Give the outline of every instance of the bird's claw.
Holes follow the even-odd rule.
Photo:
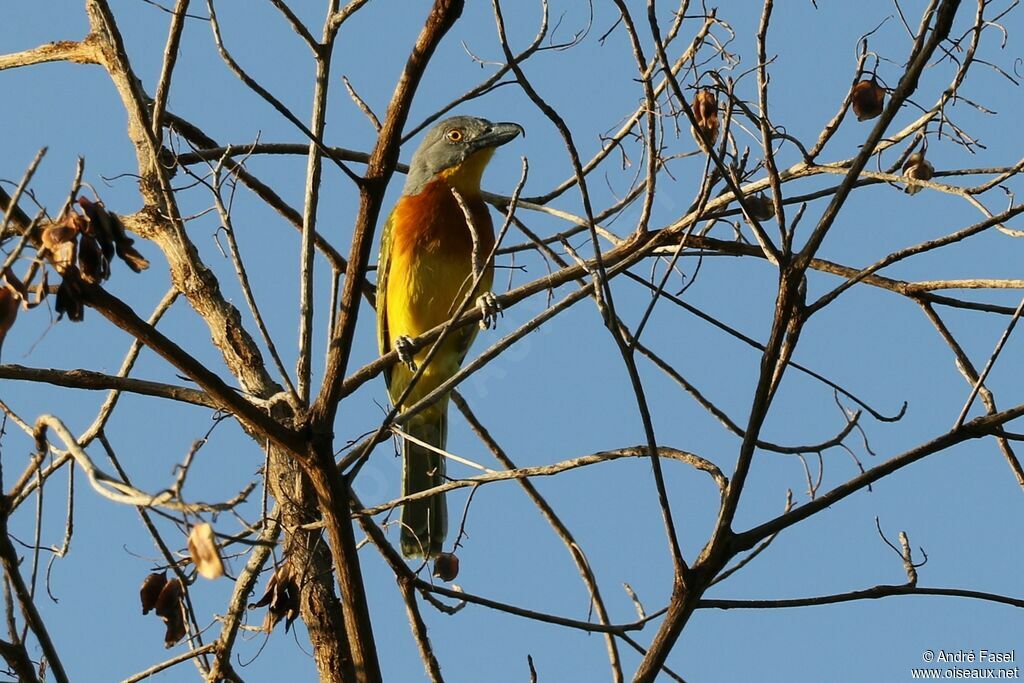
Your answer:
[[[502,315],[502,309],[495,295],[491,292],[486,292],[478,297],[477,301],[477,305],[481,312],[482,317],[479,323],[481,330],[496,328],[498,317]]]
[[[414,371],[416,370],[416,365],[414,357],[414,350],[412,344],[412,340],[406,336],[397,336],[394,341],[394,347],[400,361]]]

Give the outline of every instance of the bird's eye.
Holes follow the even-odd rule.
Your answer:
[[[463,134],[461,130],[457,129],[452,129],[447,132],[446,136],[449,141],[454,142],[460,142],[463,138]]]

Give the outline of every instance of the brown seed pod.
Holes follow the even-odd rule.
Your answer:
[[[458,576],[459,570],[459,558],[453,553],[439,553],[434,561],[433,576],[439,578],[443,581],[449,582],[453,580]]]
[[[759,221],[767,221],[775,216],[775,208],[773,200],[763,194],[751,195],[746,197],[746,202],[752,216]]]
[[[167,582],[166,575],[166,571],[160,573],[155,572],[148,575],[141,586],[140,595],[142,605],[143,615],[148,614],[149,611],[155,608],[160,594]]]
[[[931,163],[926,160],[923,153],[919,151],[912,154],[906,161],[903,167],[903,176],[909,179],[927,181],[933,177],[934,173],[934,168]],[[913,195],[919,192],[923,187],[919,185],[908,183],[905,189],[906,193]]]
[[[878,117],[882,113],[884,106],[885,91],[876,81],[873,76],[870,80],[861,80],[854,85],[851,94],[851,102],[853,110],[859,121],[864,121]]]
[[[712,145],[717,141],[719,128],[718,109],[717,98],[712,90],[706,88],[699,91],[695,96],[691,106],[693,110],[697,126],[691,126],[691,133],[700,148],[706,151],[705,144],[698,132],[700,130]]]

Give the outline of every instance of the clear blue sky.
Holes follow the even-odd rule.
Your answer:
[[[877,536],[875,515],[892,538],[902,529],[929,554],[919,583],[1021,596],[1022,495],[993,440],[970,442],[914,465],[786,532],[749,567],[707,593],[710,598],[781,598],[833,593],[906,580],[900,560]],[[951,598],[902,597],[836,606],[766,611],[698,612],[668,661],[688,681],[904,681],[927,649],[1015,649],[1024,659],[1023,613],[1010,607]],[[621,361],[593,303],[583,301],[464,384],[463,394],[518,465],[536,465],[643,442],[643,433]],[[969,392],[950,354],[915,304],[888,292],[860,287],[810,322],[796,357],[890,414],[909,401],[906,417],[895,425],[863,420],[874,457],[856,437],[848,442],[866,468],[949,429]],[[54,563],[50,585],[59,605],[40,596],[42,611],[74,681],[119,680],[164,658],[161,624],[139,613],[137,587],[158,556],[135,511],[98,498],[79,478],[71,555]],[[99,67],[55,64],[0,73],[1,178],[16,181],[40,146],[50,147],[33,187],[40,202],[55,212],[64,199],[79,154],[86,159],[86,177],[114,212],[138,209],[134,158],[114,88]],[[648,462],[633,459],[537,481],[588,555],[615,623],[636,619],[622,583],[629,582],[651,612],[666,604],[672,574]],[[573,618],[588,618],[588,597],[569,555],[515,483],[484,486],[473,499],[458,583],[470,592]],[[779,2],[770,39],[773,120],[809,144],[834,113],[851,81],[858,39],[896,9],[878,0],[862,3]],[[603,638],[469,606],[453,617],[423,608],[442,670],[450,681],[526,682],[531,653],[542,681],[600,681],[609,678]],[[615,21],[615,9],[599,1],[592,30],[576,49],[540,54],[525,67],[537,88],[565,118],[586,157],[642,97],[622,28],[597,41]],[[330,144],[368,151],[374,132],[343,90],[343,74],[381,116],[422,19],[420,3],[378,0],[344,26],[338,38],[326,139]],[[302,140],[301,133],[234,79],[217,57],[207,22],[188,22],[169,107],[222,143]],[[820,253],[851,266],[865,266],[895,249],[942,235],[979,220],[979,212],[954,197],[925,192],[913,198],[883,184],[855,194]],[[746,420],[760,355],[683,311],[661,301],[644,339],[739,423]],[[294,367],[298,292],[298,238],[294,229],[240,188],[233,218],[255,291],[287,367]],[[221,3],[218,7],[227,45],[249,72],[307,121],[313,66],[305,47],[267,2]],[[155,492],[173,482],[173,468],[210,425],[210,411],[126,395],[108,433],[138,486]],[[6,363],[115,372],[130,340],[90,310],[83,324],[51,323],[45,309],[22,315],[3,349]],[[515,87],[507,85],[457,111],[521,123],[529,134],[500,151],[485,178],[486,190],[511,193],[525,154],[531,168],[525,194],[538,194],[571,174],[558,134]],[[1021,91],[979,66],[963,94],[1000,114],[986,117],[962,103],[952,111],[958,122],[988,147],[975,156],[933,139],[928,155],[938,168],[1000,166],[1019,161]],[[426,73],[410,119],[414,123],[487,76],[500,58],[489,2],[470,2]],[[709,257],[685,298],[760,341],[768,335],[776,277],[764,262]],[[701,454],[731,474],[739,443],[663,375],[641,360],[659,443]],[[370,546],[361,556],[385,681],[418,681],[425,677],[392,575]],[[843,424],[828,388],[790,372],[764,430],[764,439],[787,445],[829,439]],[[264,456],[234,425],[224,423],[201,452],[185,490],[191,500],[228,499],[255,477]],[[1019,277],[1020,244],[993,231],[944,254],[904,263],[885,274],[908,279]],[[0,53],[83,36],[88,28],[81,3],[11,0],[0,23]],[[796,458],[762,452],[756,458],[736,523],[743,530],[780,512],[789,487],[798,504],[808,500],[802,465]],[[243,635],[239,673],[248,681],[316,679],[304,631]],[[112,1],[136,70],[150,93],[157,80],[169,15],[139,0]],[[715,519],[714,486],[685,467],[667,464],[668,482],[686,556],[695,557]],[[8,381],[0,385],[0,397],[27,419],[52,411],[76,431],[88,426],[104,396]],[[357,194],[337,169],[327,166],[318,229],[347,253]],[[154,267],[141,276],[117,267],[108,288],[146,317],[169,284],[157,247],[139,243]],[[654,210],[654,227],[672,221],[693,198],[703,162],[694,156],[673,162]],[[336,429],[339,446],[377,425],[387,395],[379,379],[344,402]],[[983,363],[1006,322],[1000,317],[940,310],[976,364]],[[179,301],[160,327],[218,372],[224,369],[202,322]],[[253,158],[248,166],[295,207],[301,207],[305,158]],[[400,461],[383,445],[362,473],[355,489],[367,504],[397,496]],[[237,306],[245,308],[230,266],[215,244],[216,219],[209,215],[189,223],[189,233]],[[730,50],[752,69],[759,2],[723,3],[719,14],[737,30]],[[989,383],[1003,408],[1021,403],[1021,340],[1012,337]],[[898,18],[891,18],[871,39],[884,58],[878,74],[893,87],[910,44]],[[507,1],[510,38],[519,50],[531,40],[540,15],[535,3]],[[599,208],[627,187],[635,167],[623,170],[616,158],[590,181]],[[225,604],[230,580],[193,586],[200,623],[208,625]],[[61,543],[63,474],[46,489],[44,544]],[[29,457],[31,442],[9,426],[2,453],[7,488]],[[551,10],[561,40],[586,26],[586,3],[557,0]],[[477,352],[543,309],[542,296],[507,311],[497,331],[479,335]],[[992,32],[982,57],[1010,70],[1021,53],[1019,12],[1004,50]],[[452,416],[449,449],[492,466],[491,459],[460,418]],[[848,118],[822,159],[852,157],[869,126]],[[826,452],[823,491],[857,474],[850,456],[837,448]],[[352,368],[376,357],[372,314],[363,308]],[[648,298],[624,280],[614,285],[618,304],[633,325]],[[948,64],[925,75],[915,102],[930,107],[949,78]],[[180,383],[169,366],[145,351],[135,376]],[[321,371],[328,279],[321,261],[315,372]],[[293,3],[317,36],[326,3]],[[511,279],[516,286],[546,272],[540,260],[527,258]],[[566,226],[540,214],[523,214],[534,232],[550,234]],[[201,212],[210,202],[201,190],[183,192],[184,213]],[[12,527],[23,541],[31,539],[31,512],[26,505]],[[195,680],[195,668],[182,664],[156,680]],[[610,227],[625,235],[640,211],[633,207]],[[1020,293],[966,295],[1015,306]],[[579,195],[570,190],[555,205],[580,213]],[[838,283],[818,274],[810,279],[811,296]],[[742,97],[756,101],[755,80],[748,75],[738,87]],[[812,204],[800,230],[805,237],[823,207]],[[456,524],[466,499],[462,490],[449,497]],[[915,27],[923,1],[901,3]],[[238,530],[227,514],[216,521],[218,532]],[[670,150],[692,151],[686,130]],[[627,673],[640,660],[622,646]],[[908,108],[895,121],[898,128],[918,114]],[[185,539],[166,526],[168,540],[182,548]],[[258,496],[242,513],[252,520],[258,511]],[[965,26],[975,8],[964,6],[958,26]],[[682,32],[689,40],[698,22],[687,19]],[[787,147],[779,163],[797,160]],[[387,205],[402,186],[396,176]],[[452,465],[452,477],[473,473]],[[646,643],[653,625],[635,636]],[[631,2],[639,20],[645,3]]]

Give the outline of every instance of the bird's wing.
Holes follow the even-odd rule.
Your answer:
[[[391,213],[385,221],[381,237],[381,245],[377,269],[377,279],[375,305],[376,305],[377,323],[378,351],[383,355],[391,350],[391,341],[388,328],[386,295],[387,289],[387,281],[390,265],[390,255],[392,243],[392,227],[394,212]],[[391,378],[391,369],[389,368],[384,371],[386,382],[390,386]]]

